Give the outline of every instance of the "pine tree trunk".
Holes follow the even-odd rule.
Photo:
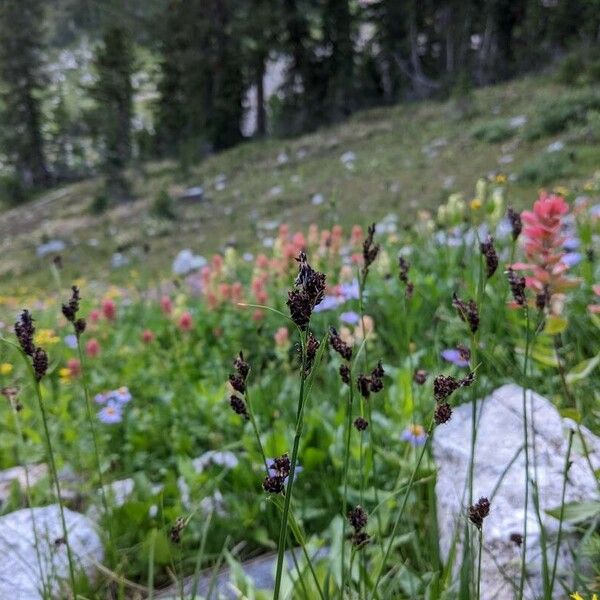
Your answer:
[[[265,95],[264,83],[265,71],[265,59],[262,55],[257,61],[255,77],[256,93],[256,120],[255,137],[264,137],[266,133],[266,118]]]

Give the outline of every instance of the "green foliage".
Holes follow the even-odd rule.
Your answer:
[[[29,189],[47,186],[51,180],[44,153],[44,142],[42,136],[42,117],[39,98],[39,94],[46,83],[42,71],[44,3],[40,0],[24,0],[20,2],[0,2],[0,141],[2,153],[7,157],[22,188]]]
[[[104,213],[109,208],[110,202],[108,195],[105,191],[100,191],[95,194],[89,206],[89,210],[91,214],[95,215],[99,215]]]
[[[600,94],[591,91],[587,92],[570,94],[560,99],[548,102],[537,108],[537,116],[525,127],[524,138],[531,141],[547,136],[555,135],[564,131],[574,125],[586,123],[588,111],[600,109]]]
[[[561,178],[567,177],[573,170],[575,159],[573,155],[566,151],[560,151],[558,152],[544,152],[533,159],[525,163],[518,174],[519,180],[528,183],[538,185],[545,185]]]
[[[152,214],[158,218],[162,219],[173,220],[177,218],[177,216],[173,206],[173,201],[167,190],[163,189],[155,196],[151,208]]]
[[[96,107],[93,113],[94,124],[101,150],[103,171],[107,179],[107,185],[110,193],[121,199],[127,198],[129,194],[127,182],[123,173],[131,158],[131,125],[133,102],[132,74],[134,61],[133,51],[127,30],[118,25],[113,25],[105,31],[102,44],[98,50],[95,59],[96,81],[89,91],[96,102]]]
[[[476,139],[484,141],[491,144],[498,143],[505,141],[513,136],[515,132],[510,126],[505,119],[496,119],[477,126],[472,130],[471,135]]]
[[[16,206],[25,202],[29,198],[27,191],[20,178],[13,174],[5,174],[0,176],[0,203],[10,207]]]

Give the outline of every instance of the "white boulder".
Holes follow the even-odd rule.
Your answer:
[[[15,600],[33,600],[44,597],[42,591],[45,587],[51,591],[52,597],[63,597],[61,590],[68,588],[69,571],[66,545],[62,543],[63,533],[58,504],[43,507],[22,509],[0,517],[0,598],[11,598]],[[104,555],[101,541],[92,521],[85,516],[65,508],[64,511],[70,546],[77,571],[83,571],[92,580],[96,572],[96,564],[101,563]],[[38,562],[35,544],[36,536],[40,558]]]
[[[485,399],[477,402],[477,426],[473,494],[474,501],[483,496],[490,498],[491,510],[483,525],[482,598],[510,600],[514,597],[514,585],[519,583],[521,548],[510,539],[511,534],[522,534],[527,517],[527,576],[526,597],[537,597],[542,589],[541,546],[541,531],[530,490],[527,515],[524,511],[525,477],[525,459],[523,449],[523,388],[510,383],[498,389]],[[468,476],[471,436],[471,403],[455,408],[451,421],[436,429],[433,444],[434,457],[438,468],[436,489],[440,544],[443,555],[447,559],[455,534],[458,538],[457,563],[461,556],[461,543],[468,507]],[[536,466],[541,518],[548,540],[548,560],[552,569],[559,521],[545,512],[560,507],[569,430],[576,429],[575,423],[561,417],[550,401],[528,390],[526,396],[529,438],[530,474],[532,478]],[[592,470],[600,468],[600,439],[584,428],[575,434],[570,460],[565,499],[566,503],[598,499],[598,485]],[[568,545],[574,543],[568,524],[563,523],[564,534],[556,577],[568,584],[572,574],[572,561]],[[565,597],[558,580],[554,586],[556,597]],[[586,441],[589,463],[584,454],[581,437]]]

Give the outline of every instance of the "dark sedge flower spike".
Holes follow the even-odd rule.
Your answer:
[[[508,539],[518,547],[520,548],[521,547],[523,542],[523,538],[522,534],[518,533],[511,533]]]
[[[409,282],[408,273],[410,269],[410,265],[409,261],[402,256],[399,256],[398,262],[399,264],[399,278],[403,283],[408,284]]]
[[[511,292],[515,301],[517,305],[521,306],[525,306],[526,302],[525,290],[526,286],[526,280],[524,276],[519,276],[513,269],[509,267],[507,274],[508,281]]]
[[[319,340],[311,333],[309,333],[306,344],[306,374],[309,373],[315,358],[318,350],[320,346]]]
[[[475,373],[473,370],[461,379],[456,379],[455,377],[448,375],[438,375],[434,381],[434,397],[437,402],[444,402],[453,392],[462,387],[467,387],[471,385],[475,378]]]
[[[368,421],[362,417],[357,417],[354,421],[354,426],[356,430],[360,432],[365,431],[368,427]]]
[[[349,361],[352,356],[352,348],[342,340],[335,328],[331,327],[330,330],[330,345],[344,360]]]
[[[414,373],[413,378],[414,382],[419,385],[424,385],[426,382],[428,374],[426,370],[422,369],[416,369]]]
[[[371,378],[363,374],[358,376],[356,383],[359,391],[363,398],[367,399],[370,397],[371,387]]]
[[[230,395],[230,405],[233,411],[237,414],[247,419],[249,418],[247,407],[243,399],[235,395]]]
[[[76,319],[79,310],[80,300],[79,289],[75,285],[71,287],[72,293],[68,303],[66,304],[62,304],[62,312],[65,317],[69,322],[74,323]]]
[[[186,525],[185,519],[182,517],[178,517],[175,522],[175,523],[171,528],[169,532],[169,537],[171,541],[175,544],[179,544],[181,541],[181,535]]]
[[[468,513],[469,518],[474,525],[479,529],[481,529],[484,520],[489,514],[490,508],[490,504],[489,500],[485,497],[481,497],[478,502],[473,505],[469,508]]]
[[[358,504],[355,508],[351,509],[348,513],[348,518],[351,525],[357,532],[365,528],[368,522],[368,517],[367,513],[363,507]]]
[[[550,301],[550,291],[547,285],[545,285],[542,291],[536,295],[536,306],[539,311],[543,311],[548,305]]]
[[[488,235],[486,240],[480,244],[480,250],[484,257],[486,265],[486,274],[488,279],[491,278],[497,269],[498,265],[498,256],[495,248],[493,239],[491,235]]]
[[[250,370],[250,366],[248,362],[244,360],[243,354],[240,350],[239,356],[235,359],[234,364],[234,368],[243,379],[244,381],[246,380]]]
[[[368,232],[363,244],[363,265],[362,272],[364,277],[366,276],[372,263],[374,262],[378,255],[379,251],[379,245],[374,243],[374,236],[376,228],[374,223],[368,227]]]
[[[324,296],[326,284],[326,276],[322,273],[315,271],[309,264],[305,253],[301,252],[299,256],[296,260],[299,264],[298,274],[294,283],[295,289],[289,291],[287,303],[292,321],[302,330],[306,329],[313,311],[315,307],[321,302]]]
[[[40,347],[37,347],[34,352],[32,358],[32,363],[36,381],[40,381],[45,375],[47,371],[48,367],[48,356],[45,350]]]
[[[370,391],[374,393],[380,392],[383,388],[383,377],[385,373],[380,360],[377,365],[371,373],[370,382]]]
[[[341,364],[339,370],[340,376],[343,383],[347,385],[351,385],[351,374],[350,367],[346,364]]]
[[[270,466],[270,471],[272,475],[276,475],[284,479],[289,476],[291,467],[290,459],[287,453],[281,456],[274,459]]]
[[[229,381],[233,389],[241,394],[245,394],[246,386],[244,379],[239,375],[233,374],[229,374]]]
[[[399,264],[399,277],[400,281],[404,283],[406,287],[405,292],[406,298],[409,299],[412,297],[414,290],[414,285],[412,281],[408,278],[408,273],[410,269],[410,265],[409,261],[402,256],[399,256],[398,262]]]
[[[512,207],[508,207],[507,215],[511,226],[512,232],[512,237],[513,241],[516,241],[521,233],[522,229],[522,221],[520,213],[516,212]]]
[[[14,331],[20,346],[24,353],[30,356],[33,356],[35,349],[33,338],[35,333],[35,329],[31,315],[28,310],[23,310],[18,320],[14,326]]]
[[[348,520],[355,531],[349,536],[354,546],[358,548],[363,546],[370,541],[370,537],[364,530],[368,521],[368,515],[364,508],[359,505],[348,512]]]
[[[264,480],[262,485],[265,492],[272,494],[278,494],[284,491],[284,478],[278,475],[274,475],[272,476],[266,476]]]
[[[452,303],[456,309],[461,320],[467,323],[472,333],[474,333],[478,330],[479,324],[479,313],[477,305],[474,300],[463,301],[454,292]]]
[[[246,390],[246,380],[250,371],[250,365],[244,358],[243,354],[240,350],[239,356],[234,361],[233,365],[236,372],[237,373],[229,375],[229,381],[233,389],[239,393],[244,394]]]
[[[445,423],[449,421],[452,415],[452,407],[446,402],[442,402],[444,403],[437,404],[434,414],[434,420],[437,426]]]

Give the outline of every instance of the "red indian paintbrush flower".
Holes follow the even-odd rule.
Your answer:
[[[577,280],[565,276],[569,266],[562,261],[565,254],[563,249],[564,237],[561,231],[564,216],[568,213],[569,207],[562,197],[552,194],[542,193],[534,205],[532,211],[523,211],[521,217],[524,225],[523,230],[524,249],[528,262],[512,264],[512,269],[528,272],[525,278],[527,287],[533,290],[539,298],[544,297],[549,300],[556,294],[561,294],[577,284]]]

